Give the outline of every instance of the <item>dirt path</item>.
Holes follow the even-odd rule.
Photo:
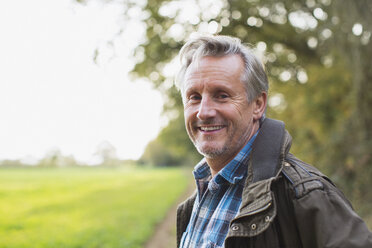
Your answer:
[[[143,248],[176,248],[176,212],[178,204],[185,200],[189,196],[192,194],[195,189],[195,183],[191,181],[188,186],[186,190],[173,206],[171,208],[168,212],[165,218],[156,228],[155,232],[151,238],[147,242]]]

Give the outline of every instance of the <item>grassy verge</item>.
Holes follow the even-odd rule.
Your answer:
[[[117,247],[135,248],[142,247],[143,244],[152,233],[155,224],[160,221],[168,209],[185,188],[188,180],[181,169],[127,169],[81,168],[51,169],[27,168],[25,169],[0,169],[0,247],[16,248],[29,247],[88,247],[92,248]]]

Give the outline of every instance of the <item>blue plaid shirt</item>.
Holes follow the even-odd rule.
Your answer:
[[[247,172],[247,166],[243,163],[247,158],[251,151],[252,143],[256,138],[258,131],[250,140],[244,148],[221,170],[212,178],[209,166],[204,159],[197,164],[193,172],[197,187],[197,196],[194,203],[190,221],[186,230],[183,234],[179,248],[215,248],[223,247],[225,239],[227,235],[230,222],[237,214],[242,200],[241,198]]]

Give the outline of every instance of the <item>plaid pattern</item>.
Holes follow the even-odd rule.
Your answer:
[[[258,131],[250,140],[244,148],[237,154],[235,158],[231,161],[220,171],[212,179],[209,167],[204,158],[197,164],[193,172],[197,187],[197,197],[194,203],[190,221],[186,230],[183,234],[179,248],[204,248],[223,247],[228,230],[230,221],[237,215],[241,202],[241,198],[247,172],[247,166],[243,163],[248,157],[251,151],[252,144],[256,137]]]

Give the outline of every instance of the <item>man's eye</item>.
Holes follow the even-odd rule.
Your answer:
[[[196,101],[201,99],[202,98],[198,95],[195,94],[191,95],[190,95],[189,99],[192,100]]]
[[[226,94],[220,94],[219,93],[218,98],[223,99],[230,97]]]

